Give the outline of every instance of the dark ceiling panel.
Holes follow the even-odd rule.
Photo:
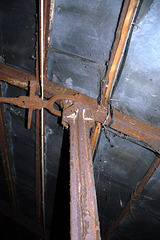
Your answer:
[[[13,177],[14,185],[15,183],[16,198],[17,204],[21,212],[30,217],[35,217],[35,139],[34,114],[33,117],[32,126],[30,130],[25,128],[25,120],[26,122],[25,110],[9,104],[5,104],[4,107],[5,111],[6,127],[8,137],[9,149],[10,160]],[[26,95],[26,92],[23,90],[4,83],[3,82],[2,87],[3,96],[8,97],[14,97],[22,95]]]
[[[89,60],[99,63],[99,62],[104,63],[108,57],[111,46],[113,42],[114,35],[116,26],[120,11],[122,1],[115,0],[113,5],[111,0],[90,1],[90,0],[84,1],[86,0],[74,1],[70,0],[66,1],[60,0],[55,0],[55,8],[53,21],[51,29],[51,43],[50,41],[51,48],[61,51],[77,55]]]
[[[96,63],[80,58],[75,57],[74,55],[70,55],[63,53],[52,52],[52,55],[50,49],[50,53],[48,69],[48,77],[58,84],[64,86],[68,88],[71,88],[80,92],[86,94],[95,98],[97,98],[100,92],[100,81],[105,71],[105,66],[101,64]]]
[[[35,218],[36,201],[35,196],[36,196],[35,187],[35,115],[33,111],[33,114],[31,128],[30,130],[26,129],[26,121],[27,119],[26,110],[9,104],[4,104],[6,122],[10,153],[10,158],[11,166],[13,174],[13,178],[15,186],[17,203],[20,210],[24,214],[29,217]],[[46,217],[47,215],[46,222],[49,227],[52,221],[53,207],[56,188],[58,171],[59,171],[59,163],[61,156],[61,148],[63,136],[63,128],[58,121],[58,117],[54,116],[46,111],[45,114],[45,187]],[[5,83],[2,83],[2,89],[4,97],[15,97],[23,95],[25,96],[27,92],[18,88],[17,88]],[[3,192],[3,188],[1,188],[2,194],[5,194],[6,191]]]
[[[49,58],[49,62],[48,75],[51,81],[56,82],[58,77],[59,81],[59,84],[79,91],[95,98],[97,98],[100,93],[100,81],[104,75],[105,69],[105,64],[109,57],[109,54],[113,41],[122,2],[122,1],[115,0],[113,5],[111,0],[89,1],[79,0],[81,1],[70,1],[55,0],[55,6],[54,15],[51,27]]]
[[[156,204],[156,200],[158,203],[160,199],[150,199],[146,197],[141,197],[133,204],[135,205],[131,206],[129,214],[123,219],[110,237],[109,240],[120,239],[124,239],[124,237],[129,240],[136,240],[134,239],[141,240],[147,240],[156,239],[154,240],[160,239],[159,226],[159,214],[160,208],[158,208],[158,212],[154,213],[150,208],[151,207],[151,203]]]
[[[160,83],[159,79],[160,71],[159,45],[160,39],[160,14],[159,16],[160,8],[160,4],[159,0],[155,0],[148,10],[149,10],[146,16],[143,17],[143,20],[138,23],[134,28],[129,48],[128,53],[121,76],[113,94],[112,101],[113,105],[124,112],[139,118],[157,126],[160,126],[160,121],[159,123],[160,115],[160,96],[159,92],[160,90]],[[144,3],[148,1],[144,1]]]
[[[98,201],[98,206],[100,216],[101,230],[103,235],[106,232],[110,225],[118,215],[129,199],[134,190],[137,185],[141,180],[145,174],[155,157],[154,153],[153,153],[138,145],[121,138],[109,132],[107,134],[107,139],[103,131],[102,133],[94,162],[95,179],[96,189]],[[129,233],[126,229],[126,234],[130,234]],[[154,211],[153,214],[154,217]]]
[[[27,1],[23,0],[19,1],[20,0],[13,0],[15,1],[10,0],[4,1],[6,0],[1,0],[0,3],[0,46],[1,62],[5,61],[5,63],[21,69],[30,73],[35,74],[35,36],[36,8],[36,1],[28,0]]]
[[[63,136],[63,128],[58,123],[58,117],[53,115],[46,111],[45,114],[45,198],[46,218],[46,223],[48,227],[50,227],[53,220],[53,209],[56,191],[58,173],[59,169],[59,164],[61,155],[61,151]],[[63,192],[63,187],[62,190]]]

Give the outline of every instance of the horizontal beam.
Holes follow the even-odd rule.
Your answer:
[[[145,147],[149,146],[153,151],[160,153],[160,128],[134,117],[132,117],[115,109],[114,110],[114,114],[113,122],[110,128],[127,135],[130,136],[136,140],[143,142],[147,146]],[[28,81],[32,80],[36,80],[35,76],[32,75],[19,70],[0,63],[0,80],[1,80],[13,85],[24,89],[27,90],[28,82]],[[73,95],[78,92],[72,89],[69,89],[49,81],[49,79],[45,78],[44,83],[44,97],[47,98],[53,97],[55,95],[60,94]],[[85,99],[89,102],[97,102],[97,100],[85,95],[84,94]],[[40,94],[39,86],[39,82],[37,80],[36,94]],[[106,124],[108,124],[110,120],[109,118]]]
[[[0,63],[0,80],[7,82],[15,86],[22,88],[26,90],[28,89],[28,81],[35,80],[36,80],[36,78],[35,76],[20,70],[13,67],[8,66],[4,64]]]
[[[0,63],[0,80],[1,80],[15,86],[23,89],[28,90],[28,82],[34,80],[32,81],[37,81],[36,94],[40,95],[40,86],[39,81],[34,75],[27,73],[23,71],[7,65]],[[44,97],[47,98],[53,97],[55,95],[60,94],[64,94],[73,95],[78,92],[77,91],[70,89],[64,87],[49,81],[49,79],[45,77],[44,78]]]
[[[150,124],[137,118],[133,117],[130,116],[115,109],[113,111],[113,122],[110,127],[110,128],[122,133],[133,138],[137,141],[140,141],[146,144],[151,147],[151,150],[160,153],[160,128]]]

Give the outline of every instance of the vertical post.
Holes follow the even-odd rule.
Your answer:
[[[63,120],[67,122],[70,126],[70,193],[71,201],[70,205],[71,219],[71,240],[100,240],[100,232],[97,205],[95,186],[94,179],[93,167],[89,134],[90,127],[94,124],[94,120],[85,116],[85,109],[79,107],[75,112],[71,113],[64,111]]]
[[[35,146],[36,150],[35,159],[35,165],[36,169],[35,170],[36,178],[35,183],[36,201],[36,211],[37,223],[40,224],[42,223],[42,208],[41,199],[42,185],[41,178],[42,180],[41,173],[41,114],[40,110],[36,110],[36,134],[35,132],[36,139]],[[40,53],[40,29],[39,31],[40,25],[40,19],[39,15],[37,15],[36,30],[37,33],[36,38],[36,78],[38,82],[40,79],[40,65],[39,67],[40,61],[39,55]]]

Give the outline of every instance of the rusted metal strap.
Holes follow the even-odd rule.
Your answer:
[[[31,81],[35,81],[37,82],[36,89],[36,94],[40,95],[41,94],[40,91],[39,79],[34,76],[35,75],[29,74],[23,71],[7,65],[0,63],[0,80],[1,80],[8,83],[12,85],[23,89],[28,90],[28,82]],[[69,89],[65,87],[61,86],[60,86],[57,84],[49,81],[49,79],[44,76],[44,97],[47,98],[53,97],[54,95],[61,94],[73,95],[78,92],[72,89]]]
[[[119,137],[123,137],[123,134],[127,140],[132,141],[149,149],[156,153],[160,154],[160,127],[157,127],[141,120],[137,118],[133,117],[130,116],[115,109],[113,109],[114,116],[113,121],[109,128],[110,129],[116,131],[116,133]],[[101,123],[99,121],[91,137],[91,144],[92,152],[94,152],[95,147],[101,127]],[[106,127],[108,127],[109,122],[111,121],[111,117],[110,116],[108,120],[106,123]]]
[[[116,35],[118,35],[113,46],[114,48],[111,50],[115,50],[111,53],[114,55],[110,60],[111,60],[111,65],[109,68],[105,78],[103,80],[101,102],[103,105],[107,105],[109,101],[110,95],[111,95],[114,84],[115,79],[121,63],[123,58],[124,53],[126,44],[131,28],[131,24],[134,18],[136,12],[136,8],[139,2],[139,0],[131,0],[129,1],[125,0],[124,3],[120,18],[119,25],[117,30]]]
[[[145,146],[150,146],[149,149],[154,151],[155,152],[160,153],[160,128],[143,121],[136,118],[130,116],[114,109],[113,111],[114,113],[114,120],[110,128],[122,133],[138,141],[140,141],[147,145]]]
[[[107,63],[108,66],[106,74],[103,80],[102,81],[101,100],[101,104],[107,106],[108,106],[109,102],[110,94],[111,94],[114,83],[114,81],[118,72],[120,65],[122,61],[125,45],[133,18],[138,0],[124,0],[117,29],[113,45],[112,47],[109,61]],[[100,134],[101,127],[100,123],[97,123],[95,130],[92,135],[91,138],[91,144],[92,152],[94,152],[94,150],[98,141],[98,138]]]
[[[70,189],[71,203],[70,207],[71,217],[71,240],[96,240],[100,239],[100,232],[98,216],[96,195],[95,188],[93,168],[89,135],[89,131],[94,123],[94,119],[87,115],[85,109],[82,105],[77,108],[69,110],[71,109],[64,110],[63,117],[63,123],[68,123],[70,127]]]
[[[44,3],[44,76],[48,77],[47,76],[48,60],[49,47],[50,39],[50,30],[53,16],[54,10],[54,8],[55,0],[45,0]]]
[[[42,101],[38,96],[34,95],[37,84],[37,81],[31,81],[33,89],[33,91],[31,87],[31,92],[30,97],[8,98],[0,98],[0,102],[6,102],[17,105],[21,107],[30,109],[29,114],[29,126],[30,128],[32,110],[39,109],[43,107],[47,109],[53,114],[61,116],[61,112],[54,109],[53,106],[54,102],[65,102],[75,103],[81,99],[81,103],[87,102],[90,109],[94,109],[94,115],[95,121],[99,122],[97,126],[98,128],[97,132],[93,136],[91,142],[91,148],[94,149],[95,143],[97,140],[97,136],[100,128],[107,114],[106,109],[97,104],[96,100],[89,97],[85,95],[79,93],[75,94],[60,94],[53,97],[47,101],[46,100]],[[136,140],[143,142],[147,147],[155,152],[160,153],[160,128],[133,117],[130,116],[115,109],[113,109],[113,116],[114,114],[113,122],[110,127],[111,128],[117,131],[132,137]],[[110,123],[111,119],[110,120],[111,116],[106,122],[106,127]],[[93,115],[91,111],[89,115]]]

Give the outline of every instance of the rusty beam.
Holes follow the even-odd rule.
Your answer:
[[[48,77],[47,76],[48,59],[49,46],[50,40],[50,31],[52,19],[53,19],[54,9],[55,0],[45,0],[44,3],[44,76]]]
[[[115,78],[120,66],[120,64],[122,61],[123,54],[124,50],[131,24],[134,14],[136,5],[138,1],[132,0],[124,0],[119,20],[117,28],[113,45],[111,51],[109,60],[107,63],[108,66],[107,71],[103,80],[102,81],[101,100],[101,104],[107,106],[109,102],[110,95],[113,87]],[[95,130],[91,136],[91,147],[93,153],[101,130],[101,124],[98,122],[96,126]]]
[[[94,127],[94,129],[92,129],[91,136],[91,150],[93,156],[94,152],[94,151],[96,147],[99,136],[101,129],[101,123],[99,122],[98,121]]]
[[[43,0],[44,4],[43,2],[44,7],[43,14],[44,14],[43,17],[44,20],[43,25],[43,42],[44,40],[43,53],[44,57],[43,59],[43,63],[44,77],[47,78],[47,75],[48,59],[49,46],[50,40],[50,32],[51,24],[53,16],[54,10],[54,6],[55,0]],[[40,37],[41,27],[41,5],[41,1],[39,1],[39,14],[38,29],[37,33]],[[39,44],[37,45],[41,46],[41,40],[39,36]],[[39,52],[40,54],[40,50],[39,48]]]
[[[11,203],[14,208],[16,208],[16,201],[14,185],[13,180],[11,167],[9,158],[9,154],[8,143],[6,130],[5,119],[3,105],[4,104],[0,103],[0,149],[3,165],[5,175],[7,183],[8,189],[9,194]],[[0,98],[1,96],[1,84],[0,86]]]
[[[35,80],[36,80],[35,76],[28,73],[24,72],[21,70],[8,66],[4,64],[0,63],[0,78],[1,80],[6,82],[12,85],[22,88],[26,90],[28,89],[28,81]]]
[[[110,59],[112,63],[108,62],[112,65],[108,68],[108,71],[103,81],[101,100],[102,104],[107,106],[109,102],[110,95],[111,95],[114,83],[115,78],[118,71],[123,58],[124,53],[126,44],[131,28],[131,24],[135,15],[137,5],[139,1],[140,0],[125,0],[124,3],[121,14],[119,24],[116,33],[115,43],[114,41],[111,57]]]
[[[117,226],[119,223],[125,216],[129,211],[131,206],[134,202],[140,195],[142,191],[154,173],[159,166],[160,162],[160,158],[158,157],[156,157],[154,161],[152,163],[147,172],[141,181],[135,189],[132,195],[131,196],[130,200],[127,202],[125,206],[122,210],[120,214],[117,218],[113,223],[103,238],[103,240],[107,240],[111,234]]]
[[[159,152],[159,146],[158,142],[160,141],[160,128],[140,120],[138,118],[134,118],[124,113],[119,112],[118,110],[114,109],[114,116],[113,123],[110,127],[116,130],[116,131],[121,132],[127,135],[130,135],[137,140],[144,142],[147,146],[145,147],[150,146],[154,149]],[[27,89],[28,84],[28,80],[35,79],[35,77],[29,74],[11,67],[5,65],[0,63],[0,79],[15,86],[25,89]],[[59,94],[74,95],[79,92],[74,90],[63,87],[51,82],[50,81],[46,79],[44,83],[44,94],[45,98],[49,98]],[[84,95],[84,100],[85,98],[88,102],[97,103],[96,99],[92,99],[91,97]],[[37,80],[36,94],[40,94],[38,81]],[[96,136],[94,140],[96,143]],[[12,73],[13,71],[13,75],[12,77]],[[93,146],[92,144],[92,148],[93,150]]]
[[[160,127],[155,126],[148,123],[139,119],[126,114],[119,111],[115,109],[113,109],[113,122],[108,129],[112,129],[118,133],[116,133],[119,137],[123,137],[123,134],[129,140],[134,141],[139,144],[157,153],[160,153]],[[92,135],[91,138],[91,144],[92,154],[94,151],[95,147],[101,127],[101,123],[97,123],[95,130]],[[110,116],[108,120],[106,123],[106,128],[110,121],[111,121],[111,117]]]
[[[35,182],[36,207],[36,211],[37,223],[42,225],[42,208],[41,185],[42,187],[41,178],[41,114],[40,110],[36,110],[35,117],[36,119],[35,128],[35,173],[36,177]],[[39,27],[40,23],[39,22],[39,15],[37,12],[36,27],[36,76],[37,82],[41,83],[40,82],[40,68],[39,63],[40,65],[39,52],[40,39],[39,32],[40,34]],[[30,86],[31,88],[31,83]]]
[[[113,72],[113,65],[116,58],[116,53],[119,46],[120,40],[121,38],[123,25],[126,17],[130,1],[131,0],[124,0],[123,3],[122,9],[121,11],[119,20],[116,32],[115,37],[111,51],[109,59],[109,61],[107,61],[107,70],[104,79],[102,80],[103,84],[103,87],[106,88],[106,86],[104,86],[104,84],[108,84],[109,80],[111,80],[110,72],[112,72],[112,79],[116,72],[116,67],[114,70],[114,75]],[[117,65],[120,59],[120,57],[118,57],[116,65]],[[102,95],[102,100],[104,96],[105,95]]]
[[[100,232],[98,216],[96,195],[95,188],[93,168],[93,164],[92,160],[90,144],[89,133],[91,127],[94,123],[94,119],[92,119],[90,113],[88,116],[88,107],[86,108],[85,104],[76,102],[73,107],[67,108],[63,113],[63,123],[66,127],[66,123],[68,123],[70,127],[70,191],[71,201],[70,205],[71,233],[71,240],[85,240],[89,239],[100,240]]]
[[[113,113],[114,119],[113,117],[113,122],[110,127],[110,128],[122,133],[133,138],[134,139],[142,142],[148,146],[150,146],[152,151],[159,153],[160,153],[160,128],[143,121],[137,118],[133,117],[130,116],[115,109],[113,111],[114,115]],[[110,120],[111,119],[107,120],[110,121]]]
[[[8,83],[12,85],[23,89],[28,90],[28,82],[33,80],[37,82],[36,90],[36,94],[40,95],[40,90],[39,79],[38,79],[33,75],[27,73],[21,70],[17,69],[13,67],[8,66],[4,64],[0,63],[0,80],[1,80]],[[78,92],[77,91],[70,89],[64,87],[49,81],[49,79],[45,77],[44,78],[44,94],[45,98],[49,98],[55,96],[53,95],[62,94],[73,95]]]
[[[114,109],[113,112],[114,112],[112,121],[111,125],[111,116],[105,120],[106,116],[106,110],[103,106],[98,105],[96,101],[88,101],[91,99],[86,99],[86,96],[82,94],[68,95],[63,94],[57,95],[53,97],[48,100],[43,100],[34,94],[35,84],[36,83],[32,82],[31,88],[31,92],[29,97],[25,96],[21,96],[17,98],[6,98],[0,97],[0,102],[8,103],[16,105],[23,108],[28,108],[30,113],[34,110],[44,108],[50,111],[53,115],[61,116],[61,111],[56,110],[52,105],[57,101],[71,101],[74,106],[78,101],[83,105],[87,104],[88,108],[92,109],[92,112],[89,114],[97,121],[104,124],[104,120],[107,126],[113,129],[133,138],[137,141],[141,141],[147,145],[145,146],[150,146],[150,149],[158,153],[160,152],[160,128],[157,127],[146,122],[140,120],[118,111]],[[28,125],[30,128],[31,118],[31,113],[28,119]],[[33,86],[33,92],[32,90]]]

